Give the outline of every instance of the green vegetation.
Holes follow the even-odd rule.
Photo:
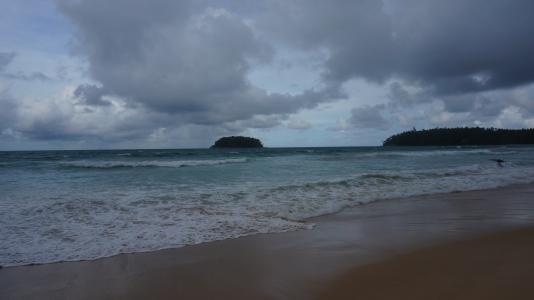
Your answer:
[[[264,148],[260,140],[255,138],[240,136],[232,136],[230,137],[224,137],[219,139],[215,143],[211,148]]]
[[[467,127],[462,128],[439,128],[423,130],[415,130],[403,132],[392,136],[386,139],[383,143],[384,146],[440,146],[463,145],[492,145],[515,144],[534,144],[534,129],[520,129],[516,130],[512,129],[481,128],[477,127],[473,128]]]

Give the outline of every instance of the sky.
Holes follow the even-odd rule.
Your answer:
[[[305,0],[0,0],[0,150],[157,148],[207,148],[220,136],[245,135],[260,138],[268,147],[380,145],[388,136],[405,130],[440,127],[473,126],[512,128],[534,127],[534,0],[339,0],[333,1]]]

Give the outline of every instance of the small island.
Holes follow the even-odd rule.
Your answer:
[[[229,137],[223,137],[217,140],[210,148],[264,148],[260,140],[255,138],[240,136],[231,136]]]
[[[524,144],[534,144],[534,129],[504,129],[490,128],[468,127],[458,128],[437,128],[431,129],[406,131],[389,137],[383,142],[383,146],[449,146],[486,145]]]

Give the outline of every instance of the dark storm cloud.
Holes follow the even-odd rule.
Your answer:
[[[397,19],[395,24],[398,29],[398,39],[403,41],[399,45],[406,53],[400,56],[399,63],[401,72],[427,83],[432,84],[437,94],[456,94],[512,87],[534,81],[534,58],[531,54],[534,48],[532,20],[534,16],[534,2],[521,0],[503,1],[494,0],[490,1],[475,0],[467,1],[437,1],[412,1],[397,10],[404,19]],[[417,23],[425,24],[415,28]]]
[[[74,96],[80,99],[80,103],[88,105],[109,105],[112,103],[102,98],[106,94],[103,88],[95,85],[87,84],[82,84],[77,87],[74,92]]]
[[[391,26],[389,18],[382,11],[382,2],[373,0],[355,1],[343,0],[334,2],[328,1],[321,1],[293,0],[291,1],[268,1],[267,9],[260,15],[258,27],[275,38],[280,38],[291,45],[307,49],[327,48],[330,52],[330,57],[326,63],[325,79],[344,81],[355,76],[362,76],[372,80],[381,81],[390,75],[393,62],[394,45],[391,36]]]
[[[332,80],[345,81],[351,78],[358,77],[380,82],[392,77],[399,77],[432,89],[435,94],[445,95],[484,91],[517,86],[534,81],[534,28],[532,21],[534,17],[534,2],[525,0],[457,0],[447,1],[435,0],[379,1],[370,0],[350,1],[313,1],[296,0],[276,2],[265,16],[263,26],[288,43],[302,47],[327,47],[331,55],[327,62],[324,78]]]
[[[121,97],[132,103],[139,103],[152,110],[176,115],[182,122],[209,125],[250,119],[257,115],[268,115],[293,113],[302,108],[309,108],[340,94],[336,87],[318,90],[310,90],[298,96],[270,93],[250,83],[246,77],[252,65],[270,62],[273,54],[272,47],[256,36],[251,27],[238,16],[226,10],[200,6],[200,2],[161,0],[156,1],[122,0],[112,2],[102,0],[73,2],[60,1],[60,8],[76,25],[78,30],[76,52],[88,58],[90,75],[103,86],[101,90],[81,85],[76,92],[87,102],[98,103],[102,97],[101,91]]]

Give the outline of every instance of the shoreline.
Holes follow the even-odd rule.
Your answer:
[[[490,188],[478,188],[470,190],[452,191],[447,192],[427,193],[409,196],[385,198],[381,199],[373,200],[369,202],[344,207],[337,211],[331,212],[301,220],[290,220],[292,221],[315,226],[320,222],[327,221],[331,218],[345,211],[355,210],[364,206],[371,205],[378,203],[387,203],[391,201],[413,201],[422,198],[440,197],[459,193],[472,192],[488,192],[493,190],[512,189],[515,187],[521,188],[524,186],[534,186],[534,181],[527,183],[518,183]],[[306,230],[314,230],[314,228],[304,228],[292,230],[276,232],[256,233],[230,238],[225,238],[212,240],[195,244],[180,245],[165,247],[157,249],[126,252],[120,252],[112,255],[86,259],[53,261],[12,265],[0,265],[0,269],[13,268],[29,266],[37,266],[65,263],[88,262],[111,258],[122,255],[132,255],[140,253],[150,253],[168,250],[178,249],[188,247],[194,247],[199,245],[219,242],[227,240],[232,240],[252,237],[258,235],[285,234],[283,233]]]
[[[187,246],[154,251],[123,254],[92,260],[7,267],[0,269],[0,292],[9,299],[30,298],[40,299],[65,298],[119,298],[167,297],[175,295],[196,299],[223,298],[286,299],[309,299],[327,287],[327,283],[358,266],[375,262],[426,247],[479,236],[496,232],[534,226],[534,188],[534,184],[522,184],[493,189],[425,195],[393,200],[383,200],[343,210],[339,213],[306,219],[317,224],[314,229],[254,235]]]

